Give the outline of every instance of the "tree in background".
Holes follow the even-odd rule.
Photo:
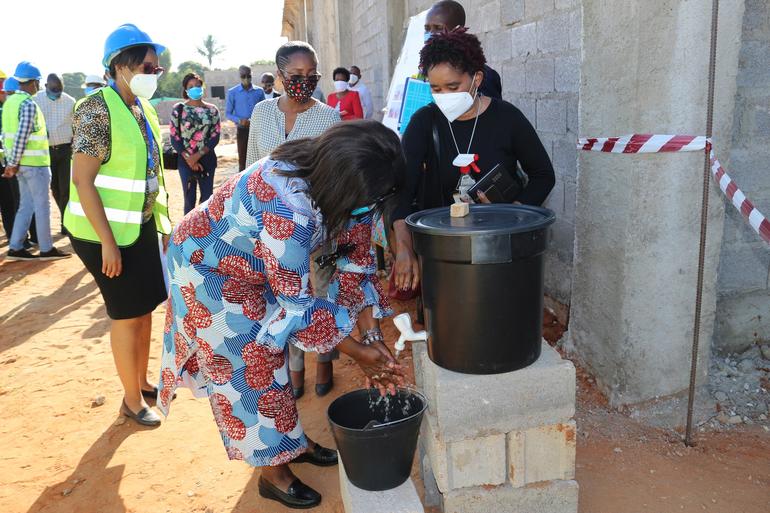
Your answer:
[[[160,98],[164,97],[173,98],[181,98],[181,82],[185,75],[192,72],[197,74],[203,77],[208,68],[202,64],[194,61],[184,61],[177,67],[177,71],[171,71],[172,67],[172,63],[170,51],[166,50],[159,57],[160,66],[167,70],[160,78],[157,90],[153,98]]]
[[[252,67],[265,66],[275,66],[275,62],[271,60],[258,60],[253,62],[249,65]]]
[[[63,90],[77,100],[84,97],[85,93],[82,87],[85,79],[85,73],[76,72],[74,73],[62,73]]]
[[[216,56],[220,55],[225,52],[225,47],[218,44],[213,35],[209,34],[204,38],[203,42],[203,46],[197,48],[197,52],[202,56],[207,59],[209,66],[211,66],[213,60]]]

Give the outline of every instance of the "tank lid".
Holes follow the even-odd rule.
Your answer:
[[[555,215],[551,210],[539,207],[505,204],[476,204],[470,206],[470,214],[461,218],[451,218],[449,207],[443,207],[417,212],[412,214],[405,219],[410,231],[431,235],[455,236],[490,235],[501,235],[521,233],[538,230],[547,227],[555,221]]]

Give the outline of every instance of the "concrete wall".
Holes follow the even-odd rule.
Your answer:
[[[612,155],[582,152],[578,172],[576,249],[569,337],[613,405],[628,404],[677,393],[688,387],[697,264],[703,154]],[[580,133],[586,137],[643,133],[701,134],[705,132],[709,30],[711,0],[650,0],[643,5],[634,0],[600,0],[585,3],[579,113]],[[716,275],[721,243],[724,202],[712,187],[704,288],[699,380],[705,379],[716,304]],[[714,135],[718,152],[729,148],[740,38],[725,36],[720,40]],[[743,0],[722,1],[720,34],[739,34],[743,10]]]
[[[765,0],[747,0],[743,23],[734,124],[728,172],[755,205],[766,215],[770,214],[770,181],[767,176],[770,165],[770,4]],[[733,207],[727,207],[719,273],[715,348],[719,351],[742,351],[756,341],[770,341],[770,249],[746,223],[742,216]]]

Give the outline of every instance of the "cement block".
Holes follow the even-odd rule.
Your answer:
[[[431,467],[429,457],[422,443],[418,444],[418,454],[420,466],[420,472],[424,490],[423,503],[426,507],[433,508],[441,507],[442,501],[442,496],[437,484],[434,474]]]
[[[534,54],[537,50],[537,23],[528,23],[511,29],[512,49],[513,56],[526,56],[530,54]]]
[[[569,46],[571,50],[580,49],[582,45],[582,18],[581,9],[577,9],[570,12],[569,25]]]
[[[488,33],[486,38],[490,43],[484,46],[486,58],[490,62],[500,62],[508,60],[512,57],[512,37],[510,33],[512,29],[504,28],[505,29],[496,30]]]
[[[508,465],[508,479],[515,488],[534,483],[545,481],[574,479],[575,473],[576,429],[574,420],[560,424],[540,427],[509,433],[507,437]]]
[[[528,60],[525,65],[525,76],[526,88],[528,92],[552,92],[554,89],[554,58],[540,58]]]
[[[580,59],[579,55],[565,55],[555,58],[555,90],[558,92],[564,92],[577,93],[579,89],[580,73]]]
[[[424,378],[423,392],[429,401],[429,412],[437,419],[436,436],[445,443],[469,439],[480,438],[564,422],[572,418],[575,411],[575,366],[563,358],[543,340],[541,356],[535,363],[518,371],[492,375],[474,375],[458,373],[441,368],[428,359],[427,353],[422,355]]]
[[[501,2],[501,18],[504,25],[512,25],[519,22],[524,19],[525,10],[524,7],[524,0],[505,0]]]
[[[518,488],[507,485],[493,488],[485,487],[466,488],[450,492],[443,495],[443,509],[444,513],[555,513],[576,513],[578,508],[578,493],[579,489],[577,481],[551,481],[528,487]]]
[[[567,109],[566,100],[560,99],[550,99],[546,98],[537,100],[537,130],[557,134],[566,134],[567,128]]]
[[[499,485],[505,483],[507,477],[506,470],[506,436],[502,434],[452,442],[444,442],[437,435],[437,421],[434,415],[429,412],[425,415],[421,428],[421,443],[427,455],[439,490],[445,492],[459,488],[487,485]]]
[[[525,0],[525,15],[526,19],[541,17],[541,16],[554,10],[554,0]]]
[[[413,482],[410,478],[402,485],[394,489],[378,492],[366,491],[356,487],[350,482],[346,474],[341,459],[338,466],[341,494],[345,513],[425,513]]]
[[[568,13],[549,15],[537,22],[537,45],[539,50],[544,53],[557,53],[565,51],[569,48],[569,30],[570,14]]]
[[[517,95],[526,92],[524,67],[524,60],[512,59],[504,64],[502,71],[502,81],[507,94],[503,95],[510,101],[512,100],[511,95]]]

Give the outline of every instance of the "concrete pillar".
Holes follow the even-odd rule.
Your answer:
[[[697,267],[703,153],[623,155],[581,152],[578,163],[576,233],[570,338],[574,348],[593,373],[612,405],[630,404],[680,392],[688,387]],[[599,0],[583,2],[582,56],[579,117],[580,136],[612,136],[632,133],[701,134],[705,132],[711,0]],[[732,122],[743,0],[723,0],[720,12],[718,70],[714,135],[717,153],[726,159]],[[715,286],[722,232],[723,200],[712,186],[701,335],[700,381],[707,377],[707,362],[715,315]]]

